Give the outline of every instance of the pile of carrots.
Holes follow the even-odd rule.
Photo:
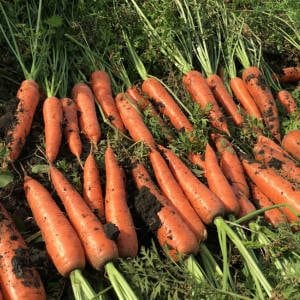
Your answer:
[[[183,74],[182,83],[194,102],[202,109],[209,108],[210,135],[204,151],[186,153],[181,157],[170,148],[173,137],[168,136],[164,145],[158,144],[151,131],[146,125],[143,113],[146,109],[153,118],[157,118],[161,128],[171,125],[176,132],[186,133],[193,144],[192,134],[194,126],[174,98],[161,82],[154,77],[149,77],[139,86],[132,85],[114,97],[109,73],[103,69],[92,71],[89,84],[80,81],[73,86],[70,98],[59,98],[52,95],[43,100],[43,88],[34,79],[27,79],[22,82],[17,93],[18,104],[15,124],[7,133],[8,138],[6,163],[16,165],[30,132],[38,102],[43,101],[43,114],[45,142],[45,157],[49,166],[49,179],[64,208],[64,213],[44,186],[36,179],[24,174],[24,193],[34,219],[41,232],[47,251],[57,270],[62,276],[67,277],[75,270],[84,270],[87,261],[95,270],[101,270],[109,262],[118,258],[135,257],[139,251],[139,243],[131,207],[127,202],[125,173],[118,158],[118,149],[113,147],[103,133],[97,111],[99,106],[105,120],[116,134],[125,137],[133,143],[143,143],[147,149],[147,164],[136,158],[130,156],[131,165],[130,172],[138,194],[134,202],[135,211],[156,237],[159,244],[173,260],[199,253],[199,244],[207,238],[207,226],[212,225],[216,219],[234,215],[236,219],[255,213],[256,209],[267,208],[263,212],[266,222],[275,227],[289,223],[296,230],[300,212],[300,130],[293,130],[281,137],[278,107],[279,102],[287,115],[300,113],[296,102],[287,91],[280,91],[275,99],[262,71],[255,65],[242,70],[242,76],[230,79],[231,94],[221,77],[215,73],[207,78],[199,71],[191,69]],[[28,249],[4,207],[0,203],[0,286],[4,299],[46,299],[45,290],[36,270],[27,263]],[[247,115],[262,121],[269,135],[257,128],[256,139],[253,143],[251,155],[247,156],[232,134],[229,122],[242,129]],[[55,165],[64,141],[82,169],[82,193],[78,192],[65,176]],[[282,84],[299,82],[300,78],[300,67],[283,68],[279,79]],[[97,159],[99,144],[102,139],[107,140],[104,158],[106,174],[100,174],[99,163]],[[89,153],[83,162],[83,149],[82,134],[89,143]],[[200,180],[191,169],[191,166],[202,169],[204,180]],[[23,260],[17,272],[14,265],[21,254]],[[105,176],[105,194],[101,182]],[[238,104],[244,109],[242,114]]]

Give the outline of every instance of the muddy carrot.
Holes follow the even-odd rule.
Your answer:
[[[279,80],[284,83],[290,83],[300,81],[300,67],[286,67],[281,70],[281,74],[279,76]]]
[[[189,161],[195,165],[199,167],[205,171],[205,162],[201,154],[197,153],[190,153],[188,156]]]
[[[277,98],[280,103],[284,108],[288,114],[292,114],[291,113],[296,111],[297,109],[297,104],[295,100],[290,92],[286,90],[280,90],[277,94]]]
[[[0,279],[1,289],[4,299],[17,300],[41,300],[46,299],[46,294],[39,275],[30,262],[30,258],[28,249],[21,235],[18,231],[10,216],[1,203],[0,204],[0,237],[1,235],[0,244]]]
[[[285,135],[282,141],[282,147],[297,160],[300,161],[300,130],[292,130]]]

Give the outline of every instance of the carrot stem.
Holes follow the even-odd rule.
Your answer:
[[[185,263],[185,265],[188,271],[197,282],[202,283],[208,280],[207,279],[205,276],[203,270],[193,255],[191,255],[184,261]]]

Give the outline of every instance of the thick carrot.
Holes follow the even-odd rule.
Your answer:
[[[122,119],[126,128],[129,132],[130,136],[132,137],[135,142],[144,141],[148,145],[155,148],[155,142],[153,137],[151,133],[143,121],[141,116],[133,104],[129,103],[126,94],[120,92],[116,97],[116,103]]]
[[[0,204],[0,280],[0,284],[4,299],[15,300],[26,300],[30,299],[35,300],[39,300],[46,299],[46,294],[39,275],[35,269],[34,269],[30,260],[28,248],[25,243],[21,235],[18,231],[10,216],[1,203]]]
[[[273,203],[278,204],[284,203],[288,204],[292,207],[299,213],[300,211],[300,191],[295,189],[295,187],[289,182],[277,174],[274,170],[256,162],[250,162],[246,160],[243,160],[242,163],[245,170],[250,179],[255,183],[258,187]],[[295,221],[299,221],[299,219],[290,209],[286,208],[282,208],[282,210],[287,217],[289,221],[293,222]]]
[[[78,236],[69,221],[57,205],[47,190],[37,181],[28,176],[25,176],[24,181],[24,188],[27,201],[31,209],[34,219],[41,231],[43,239],[44,239],[47,251],[59,273],[63,276],[68,276],[74,269],[83,269],[85,266],[85,256],[84,251]]]
[[[288,114],[292,114],[291,113],[296,111],[297,109],[297,104],[295,100],[290,92],[286,90],[280,90],[277,94],[277,98],[280,103],[284,108]]]
[[[54,162],[58,154],[60,148],[62,136],[62,130],[63,116],[62,103],[58,98],[54,97],[48,97],[43,104],[43,115],[45,131],[45,143],[46,157],[50,163]]]
[[[19,100],[16,113],[16,120],[11,129],[7,132],[7,137],[8,159],[11,161],[15,161],[19,156],[21,152],[26,141],[26,138],[30,132],[33,119],[40,97],[39,88],[38,84],[32,80],[26,80],[22,82],[20,87],[17,93],[17,97]]]
[[[77,106],[75,102],[71,99],[67,98],[64,98],[60,101],[62,101],[62,105],[64,118],[64,133],[66,137],[69,148],[72,154],[75,155],[78,160],[80,160],[80,158],[82,151],[82,143],[80,138],[78,121],[77,110]]]
[[[190,94],[193,100],[203,109],[207,108],[207,106],[210,106],[209,116],[212,126],[221,131],[226,133],[230,135],[226,121],[215,99],[213,94],[208,85],[205,79],[200,72],[196,71],[190,71],[183,76],[183,83]]]
[[[177,180],[179,184],[195,210],[205,224],[210,224],[214,219],[216,217],[224,214],[224,206],[220,199],[202,183],[198,179],[189,169],[172,151],[161,146],[158,147],[162,152],[169,164],[170,168]]]
[[[274,203],[265,195],[262,192],[255,184],[251,183],[250,184],[250,185],[252,193],[252,197],[253,201],[259,208],[263,208],[274,205]],[[264,217],[268,223],[275,227],[279,226],[281,224],[287,223],[287,220],[285,216],[279,208],[275,208],[264,212]]]
[[[117,257],[118,257],[118,250],[116,244],[106,236],[102,225],[99,219],[94,214],[73,186],[71,185],[60,171],[51,165],[50,168],[50,174],[53,185],[66,210],[67,214],[81,241],[85,251],[88,260],[95,269],[101,269],[105,263]]]
[[[152,98],[155,103],[158,107],[162,114],[168,117],[170,121],[177,130],[193,131],[193,127],[189,120],[184,114],[179,106],[168,92],[158,80],[154,78],[148,78],[143,82],[142,87],[142,91],[146,94],[151,98]]]
[[[103,224],[105,223],[105,218],[104,199],[103,199],[101,183],[99,171],[96,160],[91,152],[87,158],[84,165],[83,172],[83,198],[90,208]]]
[[[197,153],[189,153],[188,158],[190,162],[199,167],[205,172],[205,162],[201,154]]]
[[[137,255],[138,251],[138,243],[137,236],[133,221],[126,199],[126,192],[123,175],[123,171],[118,163],[112,148],[108,146],[105,152],[106,185],[105,208],[106,221],[115,224],[119,230],[119,234],[116,242],[118,247],[119,257],[133,257]]]
[[[150,154],[150,159],[153,170],[158,184],[163,193],[167,197],[177,210],[180,215],[185,222],[194,233],[199,241],[206,239],[207,233],[205,227],[197,214],[184,194],[181,188],[174,177],[167,164],[159,152],[153,149]]]
[[[126,131],[125,130],[124,126],[112,95],[111,82],[108,74],[104,71],[94,71],[91,75],[91,85],[96,98],[102,109],[106,117],[116,128],[122,132]]]
[[[147,191],[148,201],[151,196],[159,206],[156,212],[155,210],[153,217],[151,214],[152,204],[147,206],[147,201],[146,196],[142,201],[141,205],[145,206],[144,211],[145,217],[152,217],[152,219],[158,218],[158,225],[154,227],[159,242],[162,247],[168,247],[182,254],[198,253],[198,242],[196,237],[179,215],[177,211],[169,201],[168,199],[163,196],[155,184],[154,184],[145,168],[142,164],[136,164],[132,169],[133,178],[137,187],[141,191]]]
[[[300,81],[300,67],[286,67],[281,70],[281,74],[279,76],[279,80],[284,83],[290,83]]]
[[[230,86],[236,98],[241,104],[246,111],[250,116],[260,120],[262,117],[260,112],[254,100],[247,89],[244,82],[241,78],[237,77],[230,79]]]
[[[72,97],[76,103],[79,111],[79,121],[80,127],[82,131],[90,142],[95,146],[96,146],[100,139],[101,135],[101,131],[97,117],[95,106],[94,98],[91,89],[86,84],[82,83],[78,83],[73,86],[72,92]]]
[[[239,111],[237,106],[234,101],[232,97],[227,90],[222,80],[218,75],[214,74],[208,76],[207,81],[209,86],[213,92],[214,96],[221,106],[222,105],[225,110],[231,117],[234,123],[239,126],[243,123],[243,119]]]
[[[208,185],[211,191],[215,193],[219,197],[223,203],[227,213],[232,213],[235,215],[239,215],[240,207],[238,201],[233,190],[225,176],[220,167],[215,153],[208,143],[205,150],[205,164],[207,172],[205,173],[207,179]]]
[[[297,160],[300,161],[300,130],[292,130],[285,135],[282,141],[282,147]]]
[[[246,85],[249,92],[254,99],[261,113],[266,126],[277,140],[280,141],[280,136],[279,119],[278,112],[275,101],[272,94],[263,77],[262,74],[257,67],[249,67],[243,71],[242,77]]]

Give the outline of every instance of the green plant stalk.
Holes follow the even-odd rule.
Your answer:
[[[186,267],[188,271],[192,276],[192,277],[196,279],[197,282],[201,283],[206,282],[206,278],[204,274],[204,272],[198,263],[193,255],[190,255],[184,262]]]

